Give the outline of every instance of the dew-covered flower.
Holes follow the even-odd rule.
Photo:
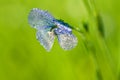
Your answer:
[[[73,48],[77,45],[77,41],[78,42],[76,37],[72,34],[72,30],[69,25],[61,20],[56,19],[49,13],[47,11],[41,10],[37,8],[33,8],[30,12],[28,17],[28,21],[31,26],[37,30],[37,32],[36,36],[38,40],[39,40],[41,45],[48,51],[50,51],[52,47],[54,42],[55,36],[57,36],[58,40],[59,43],[61,47],[65,50],[69,50]]]

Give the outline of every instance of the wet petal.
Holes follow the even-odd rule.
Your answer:
[[[41,10],[37,8],[33,8],[30,12],[28,17],[28,21],[30,25],[34,28],[38,28],[38,26],[41,27],[45,26],[50,27],[54,25],[53,21],[54,19],[54,18],[51,14],[46,11]]]
[[[42,46],[48,51],[50,51],[52,47],[54,42],[55,36],[52,30],[51,32],[45,29],[46,28],[41,28],[38,32],[37,30],[37,35],[36,36]]]
[[[73,48],[77,45],[77,41],[78,42],[76,37],[72,34],[62,34],[58,35],[58,40],[61,47],[65,50],[69,50]]]

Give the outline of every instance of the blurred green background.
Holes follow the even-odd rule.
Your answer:
[[[0,0],[0,80],[120,80],[120,40],[119,36],[120,32],[120,1],[118,0]],[[78,40],[78,45],[73,49],[69,51],[65,51],[60,47],[58,42],[57,39],[56,39],[52,49],[50,52],[46,52],[46,51],[40,44],[36,39],[36,30],[30,27],[28,23],[28,14],[32,8],[41,8],[39,9],[47,10],[58,19],[62,19],[67,22],[71,25],[78,29],[78,31],[73,31],[73,33],[77,36]]]

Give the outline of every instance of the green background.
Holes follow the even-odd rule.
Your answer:
[[[120,38],[118,37],[120,33],[120,1],[118,0],[63,0],[0,0],[0,80],[120,80]],[[73,49],[69,51],[65,51],[60,47],[58,42],[56,38],[51,51],[47,52],[40,44],[36,39],[36,30],[30,27],[28,23],[28,15],[30,11],[33,8],[39,8],[44,10],[48,10],[52,15],[58,19],[62,19],[66,22],[78,29],[78,31],[73,30],[73,32],[76,36],[78,38],[78,42],[77,46]],[[84,26],[87,25],[87,28]]]

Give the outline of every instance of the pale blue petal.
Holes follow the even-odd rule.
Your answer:
[[[54,23],[57,25],[57,28],[54,29],[55,34],[57,35],[60,46],[65,50],[69,50],[73,48],[77,45],[77,41],[78,42],[76,37],[72,34],[72,30],[68,24],[60,20],[58,20]]]
[[[53,45],[55,37],[54,32],[52,30],[51,32],[45,29],[46,28],[41,28],[38,32],[37,30],[37,35],[36,36],[42,46],[48,51],[50,51]]]
[[[59,34],[61,35],[56,35],[58,36],[58,40],[61,47],[65,50],[69,50],[73,48],[77,45],[77,41],[78,42],[76,37],[72,34]]]
[[[37,8],[33,8],[30,12],[28,16],[28,21],[30,25],[34,28],[38,28],[38,26],[41,27],[45,26],[50,27],[54,26],[53,20],[54,22],[54,17],[49,13],[46,11],[41,10]]]

